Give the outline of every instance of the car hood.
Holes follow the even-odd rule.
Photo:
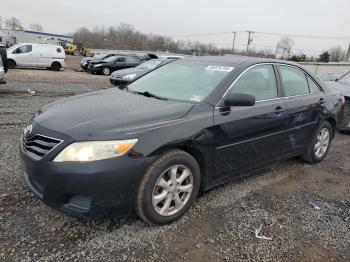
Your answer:
[[[108,63],[107,62],[101,59],[92,59],[88,61],[90,64],[104,63]]]
[[[350,85],[348,84],[332,81],[326,81],[326,84],[330,87],[335,89],[341,92],[342,95],[345,96],[350,97]]]
[[[119,136],[125,134],[131,130],[136,130],[144,128],[145,126],[161,124],[162,121],[172,120],[185,116],[191,108],[193,104],[180,102],[166,101],[131,93],[114,88],[104,90],[71,97],[50,104],[42,108],[34,119],[36,123],[45,128],[71,136],[74,140],[93,140],[114,139]]]
[[[127,68],[129,69],[124,69],[116,71],[115,70],[112,74],[112,77],[122,77],[126,75],[135,74],[136,74],[136,77],[138,77],[148,72],[150,70],[138,68]]]

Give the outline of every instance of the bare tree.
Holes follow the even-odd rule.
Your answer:
[[[288,54],[288,58],[290,56],[292,47],[293,47],[294,43],[294,42],[290,37],[286,36],[280,39],[277,44],[277,49],[281,49],[282,51],[282,58],[284,58],[284,55],[287,54]]]
[[[20,21],[20,20],[15,17],[11,17],[11,18],[5,20],[5,25],[7,29],[16,30],[23,30],[23,27]]]
[[[35,23],[31,24],[30,23],[29,29],[30,27],[30,30],[37,32],[43,32],[43,28],[41,24]]]
[[[330,59],[331,62],[338,62],[343,60],[346,54],[346,52],[339,46],[335,47],[333,47],[329,49]]]

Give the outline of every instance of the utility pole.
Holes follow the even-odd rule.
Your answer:
[[[279,43],[278,42],[276,47],[275,54],[275,59],[277,59],[277,55],[279,47]]]
[[[246,31],[248,34],[248,38],[246,50],[246,55],[248,55],[249,47],[249,46],[251,43],[252,39],[251,38],[251,34],[255,32],[251,31]]]
[[[235,43],[236,35],[237,32],[235,31],[231,32],[234,34],[232,46],[232,54],[234,54],[234,47]]]
[[[349,62],[350,60],[350,43],[349,46],[345,59],[346,62]]]

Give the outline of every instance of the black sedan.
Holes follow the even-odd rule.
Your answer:
[[[117,56],[112,56],[107,58],[103,60],[93,61],[89,62],[87,71],[92,73],[99,74],[109,75],[113,72],[117,70],[135,67],[141,63],[141,61],[137,56],[125,55],[115,55]]]
[[[234,56],[230,57],[210,57],[186,58],[165,65],[136,80],[123,90],[113,88],[63,99],[43,107],[25,129],[21,141],[20,155],[22,160],[25,180],[32,192],[48,206],[70,215],[82,218],[97,218],[121,215],[134,211],[145,222],[161,225],[169,223],[181,217],[192,205],[200,191],[204,191],[240,176],[245,172],[253,170],[277,161],[299,156],[309,163],[317,163],[323,160],[327,154],[338,125],[338,115],[342,106],[339,92],[325,86],[306,70],[291,62]]]
[[[349,131],[350,129],[350,72],[346,73],[346,74],[339,78],[335,81],[331,81],[327,82],[328,85],[337,90],[341,93],[344,98],[344,109],[343,114],[341,127],[339,127],[343,130]]]
[[[153,59],[148,61],[147,61],[139,65],[134,68],[125,69],[116,71],[112,73],[110,80],[110,81],[112,85],[121,87],[126,85],[134,81],[140,77],[153,70],[161,66],[171,62],[175,60],[171,59]]]
[[[107,58],[113,56],[118,55],[116,54],[97,54],[92,57],[87,57],[82,59],[80,65],[83,70],[86,71],[88,67],[89,62],[94,61],[102,61]]]

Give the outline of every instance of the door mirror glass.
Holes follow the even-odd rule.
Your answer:
[[[226,96],[224,100],[224,106],[230,107],[233,106],[254,106],[255,104],[255,96],[247,94],[238,93],[234,93]]]

